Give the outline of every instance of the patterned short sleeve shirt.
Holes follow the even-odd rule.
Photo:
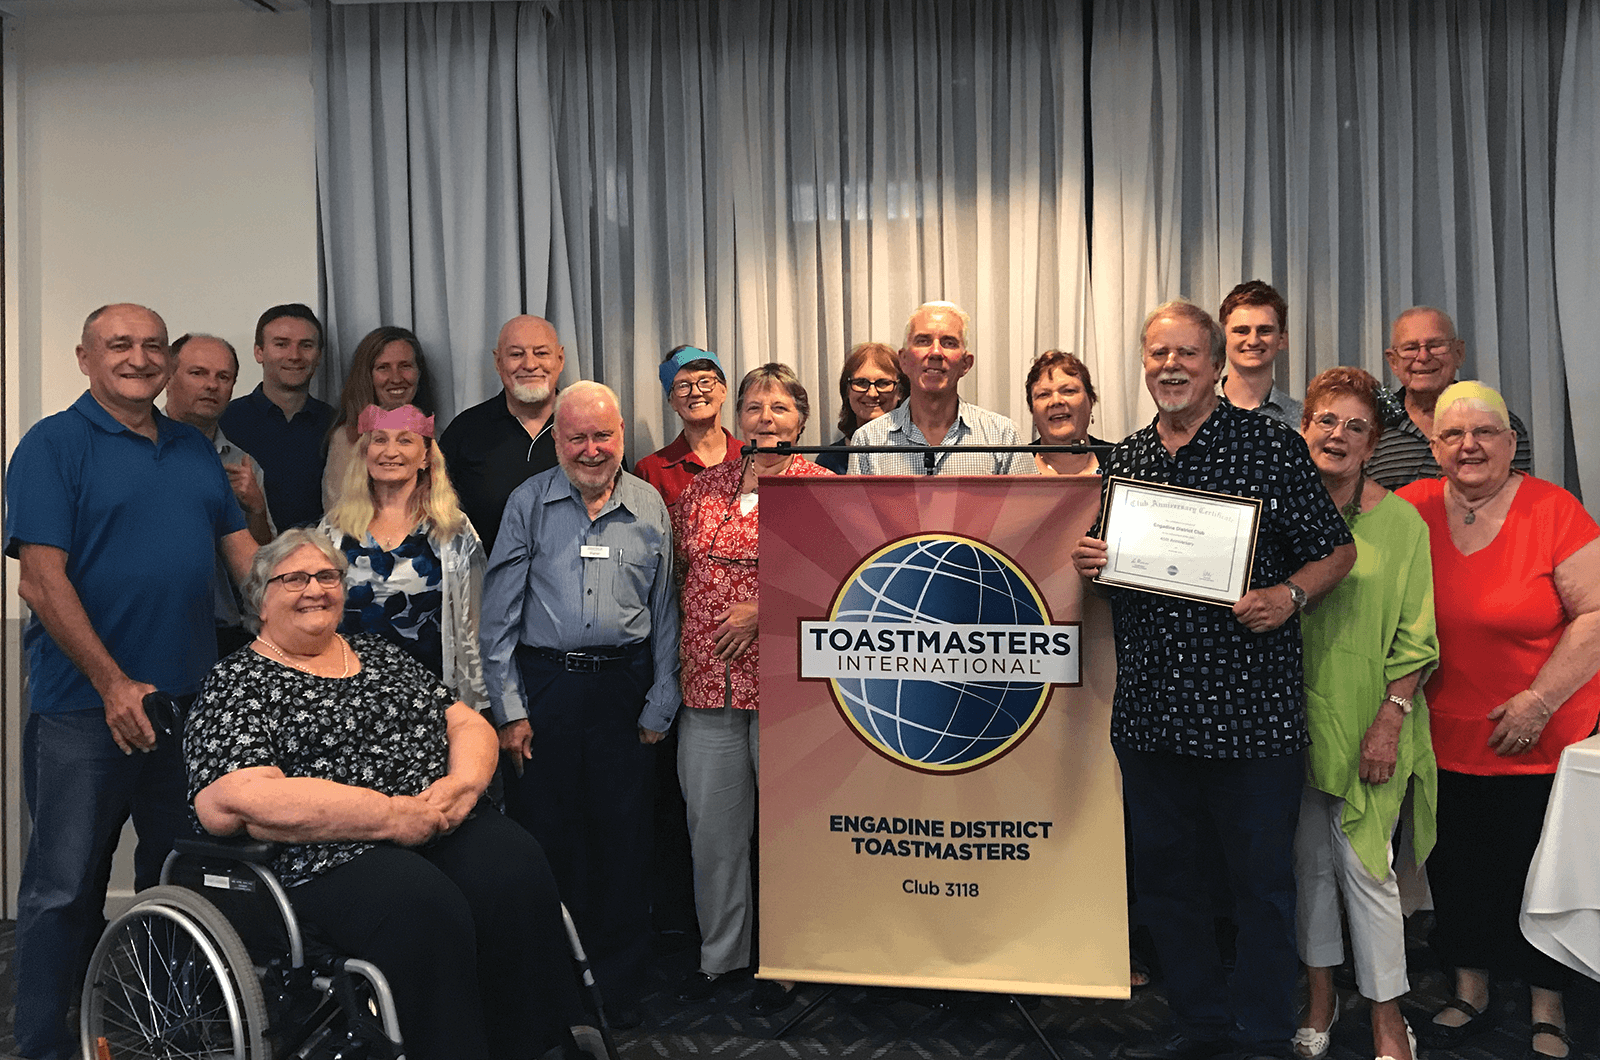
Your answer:
[[[1167,752],[1210,758],[1258,758],[1289,755],[1307,746],[1300,625],[1297,615],[1272,632],[1255,634],[1236,619],[1227,605],[1196,602],[1138,590],[1112,589],[1111,594],[1118,666],[1111,735],[1113,744],[1130,750]],[[1323,558],[1353,539],[1325,489],[1300,435],[1268,417],[1235,408],[1224,399],[1176,457],[1166,452],[1153,422],[1115,447],[1104,462],[1105,474],[1231,495],[1257,497],[1263,502],[1251,580],[1253,589],[1279,584],[1307,563]]]
[[[211,670],[186,726],[185,737],[191,803],[196,793],[225,774],[248,767],[277,766],[287,777],[312,777],[375,790],[387,795],[416,795],[448,771],[445,713],[456,697],[403,651],[374,634],[359,634],[347,638],[363,669],[350,678],[323,678],[298,671],[250,650],[238,651]],[[272,867],[285,885],[292,887],[355,858],[378,844],[366,841],[284,844]]]

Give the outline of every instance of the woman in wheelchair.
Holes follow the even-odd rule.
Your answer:
[[[260,625],[257,639],[211,671],[190,717],[184,740],[193,802],[200,825],[217,836],[244,833],[283,844],[273,864],[301,920],[319,931],[329,945],[377,964],[393,988],[407,1055],[411,1059],[581,1057],[569,1028],[584,1021],[552,874],[537,841],[481,798],[496,764],[497,741],[491,726],[397,647],[370,633],[343,638],[336,631],[343,614],[345,556],[314,530],[289,530],[259,551],[243,592]]]

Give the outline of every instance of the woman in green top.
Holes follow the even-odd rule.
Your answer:
[[[1420,684],[1438,659],[1428,530],[1414,507],[1364,476],[1363,465],[1375,449],[1381,427],[1378,380],[1360,369],[1341,367],[1319,374],[1307,390],[1301,430],[1324,483],[1355,536],[1359,558],[1348,576],[1302,619],[1308,723],[1312,741],[1296,845],[1299,950],[1308,972],[1311,999],[1293,1043],[1297,1056],[1310,1060],[1326,1053],[1338,1007],[1331,969],[1343,961],[1339,906],[1342,892],[1350,929],[1358,988],[1370,1002],[1375,1057],[1414,1060],[1412,1037],[1396,1002],[1407,990],[1403,921],[1390,838],[1404,808],[1409,808],[1414,858],[1420,863],[1434,843],[1436,767]]]

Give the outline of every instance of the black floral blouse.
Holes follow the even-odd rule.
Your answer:
[[[190,797],[225,774],[248,767],[277,766],[287,777],[314,777],[372,789],[387,795],[417,795],[448,771],[445,713],[456,697],[403,651],[375,635],[359,634],[347,638],[363,667],[350,678],[322,678],[299,671],[246,649],[220,662],[208,676],[187,723],[185,741]],[[285,886],[294,886],[349,861],[378,845],[367,841],[284,844],[272,867]]]

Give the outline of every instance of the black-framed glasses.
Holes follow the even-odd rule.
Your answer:
[[[718,541],[721,531],[732,519],[739,501],[736,496],[714,531],[712,539],[707,550],[708,558],[713,561],[732,565],[754,567],[758,561],[756,557],[733,557],[718,554],[717,547]]]
[[[898,381],[894,379],[870,379],[863,377],[854,377],[848,380],[848,384],[851,390],[857,393],[865,393],[870,390],[882,394],[893,390],[898,386]]]
[[[704,394],[712,393],[717,386],[723,382],[712,374],[694,379],[679,380],[673,384],[672,393],[679,397],[686,397],[695,391]]]
[[[305,590],[313,577],[325,588],[332,588],[342,585],[343,573],[334,568],[325,568],[312,574],[304,571],[292,571],[269,578],[267,583],[280,582],[288,591],[301,592]]]
[[[1426,342],[1418,343],[1411,343],[1401,346],[1391,347],[1387,352],[1402,359],[1410,361],[1418,360],[1427,355],[1442,356],[1456,340],[1452,339],[1435,339]]]
[[[1461,446],[1469,434],[1479,446],[1483,446],[1508,431],[1507,427],[1495,425],[1483,425],[1471,429],[1451,428],[1440,431],[1435,437],[1435,441],[1447,448],[1453,449]]]
[[[1342,419],[1330,412],[1325,412],[1312,418],[1310,422],[1324,433],[1332,434],[1335,429],[1342,426],[1346,432],[1356,437],[1365,437],[1373,431],[1372,423],[1364,418],[1352,417]]]

